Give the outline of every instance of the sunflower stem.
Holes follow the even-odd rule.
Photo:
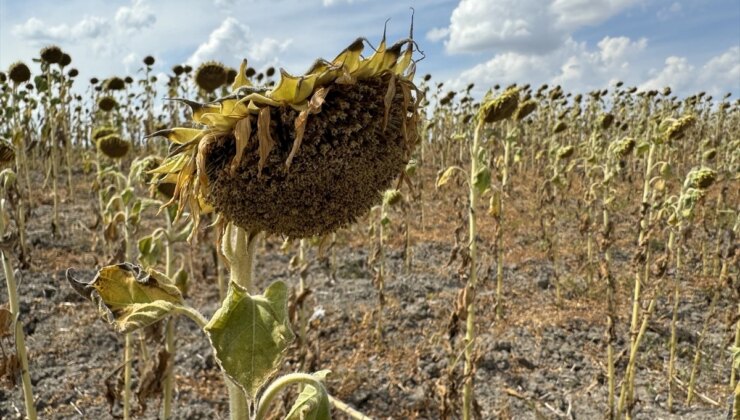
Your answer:
[[[22,324],[19,320],[20,310],[16,279],[10,262],[4,252],[0,250],[0,257],[2,264],[5,277],[8,294],[9,307],[12,317],[11,328],[14,333],[14,339],[17,356],[20,361],[22,385],[26,415],[29,420],[36,420],[37,416],[33,395],[29,369],[28,360]],[[3,199],[0,203],[0,235],[5,234],[5,225],[4,221],[5,209],[5,202]]]
[[[466,321],[465,348],[464,382],[463,391],[463,420],[471,420],[473,412],[474,390],[473,384],[475,368],[474,364],[476,331],[475,330],[475,290],[477,283],[477,230],[476,209],[479,199],[479,192],[475,184],[475,175],[478,170],[478,154],[480,147],[480,139],[484,125],[484,119],[481,118],[477,125],[470,151],[471,155],[471,163],[469,189],[469,244],[470,272],[468,281],[466,286],[465,301],[467,317]]]
[[[252,284],[256,247],[261,232],[248,232],[229,223],[226,228],[222,240],[222,251],[230,267],[230,282],[235,284],[248,291],[252,288]],[[227,386],[229,394],[230,408],[230,419],[235,420],[248,419],[250,411],[244,390],[229,378],[225,376]]]

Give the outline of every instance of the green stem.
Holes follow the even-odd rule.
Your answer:
[[[314,387],[321,396],[328,398],[328,394],[324,385],[318,377],[305,373],[291,373],[278,378],[271,383],[263,393],[259,401],[256,414],[254,420],[262,420],[267,418],[268,414],[268,410],[272,402],[279,393],[286,387],[296,384],[309,385]]]
[[[477,124],[472,145],[470,150],[471,156],[471,163],[469,189],[469,259],[470,272],[465,294],[466,298],[465,302],[467,317],[466,321],[465,348],[464,382],[463,389],[463,420],[470,420],[473,414],[472,410],[474,397],[473,377],[476,333],[475,328],[475,291],[477,283],[477,230],[476,209],[480,195],[475,185],[475,175],[478,170],[478,155],[480,147],[480,138],[483,132],[484,122],[482,117]]]
[[[246,232],[241,228],[229,224],[226,228],[222,240],[223,253],[230,266],[230,281],[240,286],[249,292],[252,287],[255,253],[260,232]],[[243,420],[249,418],[249,407],[244,390],[225,375],[230,401],[230,419],[235,420]]]

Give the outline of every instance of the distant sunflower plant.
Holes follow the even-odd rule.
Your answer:
[[[177,98],[192,109],[192,127],[179,127],[157,131],[149,137],[164,136],[173,143],[169,154],[152,173],[155,183],[174,183],[174,192],[167,206],[176,205],[178,218],[187,213],[196,227],[201,214],[216,211],[221,235],[221,250],[230,268],[230,284],[222,305],[209,321],[187,304],[169,276],[127,263],[104,267],[91,282],[83,282],[68,273],[68,279],[79,292],[95,302],[109,321],[126,334],[175,313],[188,316],[204,329],[227,380],[231,419],[267,419],[274,398],[288,386],[299,384],[303,387],[286,419],[329,419],[331,405],[355,418],[367,418],[329,395],[323,382],[328,372],[292,373],[273,379],[282,365],[283,354],[294,337],[288,317],[288,288],[281,280],[269,285],[262,295],[251,295],[255,248],[261,233],[301,238],[327,234],[353,222],[383,200],[383,192],[405,176],[405,169],[416,142],[421,96],[413,82],[417,46],[412,36],[388,47],[384,36],[377,49],[366,58],[361,55],[368,41],[360,37],[331,61],[318,59],[304,75],[294,76],[283,70],[274,88],[252,86],[246,60],[242,62],[229,95],[205,104]]]

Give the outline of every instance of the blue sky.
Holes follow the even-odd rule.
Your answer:
[[[705,90],[717,96],[730,90],[736,98],[740,93],[740,0],[408,0],[403,1],[381,0],[119,0],[0,0],[0,70],[19,59],[29,63],[43,45],[57,44],[70,53],[83,78],[133,74],[140,66],[142,58],[151,53],[157,60],[154,71],[166,74],[173,65],[215,59],[235,67],[244,56],[258,69],[276,64],[295,74],[304,70],[318,57],[331,58],[359,35],[377,43],[388,18],[388,38],[397,39],[407,36],[411,16],[410,7],[415,8],[414,35],[427,57],[419,64],[417,74],[433,73],[434,79],[459,88],[475,81],[477,94],[497,83],[559,84],[574,92],[609,86],[618,80],[645,89],[671,85],[680,95]]]

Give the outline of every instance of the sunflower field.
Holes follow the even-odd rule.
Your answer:
[[[56,44],[43,48],[33,63],[16,62],[0,72],[0,253],[5,281],[0,300],[0,418],[325,419],[539,419],[740,418],[740,100],[699,93],[679,98],[670,89],[644,90],[618,82],[590,92],[568,92],[559,86],[521,84],[485,86],[485,96],[474,96],[474,84],[457,91],[415,70],[422,53],[414,37],[393,40],[358,38],[330,59],[319,58],[304,72],[213,61],[171,67],[164,85],[154,74],[155,56],[142,57],[136,74],[81,80],[72,57]]]

